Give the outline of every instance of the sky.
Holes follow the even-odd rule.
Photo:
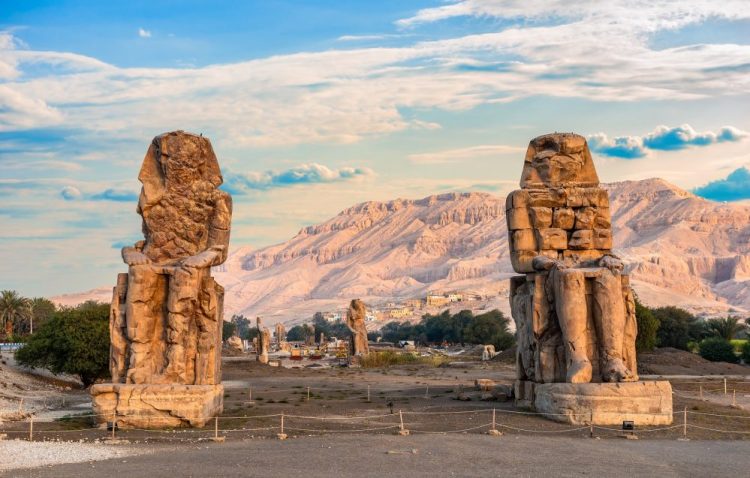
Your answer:
[[[750,11],[745,0],[577,1],[534,0],[298,1],[18,1],[0,0],[0,289],[14,289],[27,296],[66,294],[111,284],[124,268],[118,249],[141,238],[140,218],[134,210],[140,188],[136,175],[152,137],[178,128],[210,137],[234,202],[232,245],[258,248],[290,239],[301,227],[323,221],[359,201],[422,197],[450,191],[481,191],[501,196],[517,187],[526,146],[531,138],[554,131],[574,131],[587,137],[602,182],[660,177],[713,201],[750,200]]]

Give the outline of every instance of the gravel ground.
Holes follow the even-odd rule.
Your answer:
[[[137,448],[118,445],[118,446],[90,443],[62,442],[32,442],[17,440],[0,440],[0,472],[25,468],[30,468],[70,463],[89,462],[127,457],[137,454],[149,453],[145,447]]]

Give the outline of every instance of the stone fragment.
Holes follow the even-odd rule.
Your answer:
[[[575,215],[576,218],[575,223],[575,229],[579,230],[584,229],[592,229],[594,225],[594,220],[596,216],[596,209],[589,207],[586,207],[576,210]]]
[[[138,177],[142,185],[137,211],[142,217],[143,240],[122,249],[122,258],[128,266],[128,274],[119,274],[111,305],[110,328],[112,345],[110,356],[111,383],[93,386],[91,392],[98,423],[106,422],[114,411],[118,416],[117,425],[143,428],[167,426],[201,426],[211,417],[222,410],[221,363],[221,332],[223,320],[223,288],[211,277],[211,268],[226,261],[229,242],[232,206],[231,195],[217,188],[223,183],[219,165],[209,140],[203,136],[177,131],[154,137],[144,158]]]
[[[553,228],[565,229],[568,230],[573,229],[575,222],[575,215],[573,209],[569,208],[556,208],[554,211],[552,225]]]
[[[507,401],[513,399],[514,395],[514,387],[510,385],[504,384],[497,384],[493,389],[491,393],[494,399],[498,401]]]
[[[243,351],[243,345],[242,340],[239,336],[233,335],[227,339],[227,345],[230,349],[238,351]]]
[[[593,245],[593,230],[577,230],[572,233],[569,243],[569,249],[591,249]]]
[[[537,249],[537,242],[533,229],[524,229],[520,230],[512,231],[512,251],[533,251]]]
[[[353,356],[365,355],[369,353],[369,347],[367,335],[367,330],[365,325],[366,315],[366,306],[360,299],[355,299],[351,301],[346,317],[346,324],[352,333],[350,348]]]
[[[566,231],[562,229],[552,228],[544,229],[537,230],[537,237],[538,247],[542,249],[552,249],[563,250],[568,248],[568,239]]]
[[[604,252],[597,249],[589,249],[587,250],[569,250],[563,251],[563,263],[569,267],[575,266],[582,267],[593,267],[597,266],[597,262],[604,256]]]
[[[530,214],[531,220],[533,227],[538,229],[547,228],[551,227],[552,221],[552,209],[547,207],[531,207],[530,210]]]
[[[603,250],[608,250],[612,249],[612,234],[610,229],[597,228],[593,230],[593,248]]]
[[[488,345],[484,345],[483,351],[482,354],[482,361],[488,361],[495,357],[498,354],[495,349],[494,345],[490,344]]]
[[[531,273],[535,271],[532,265],[533,260],[538,254],[533,251],[521,251],[511,250],[510,256],[511,262],[513,268],[516,272],[527,273]]]

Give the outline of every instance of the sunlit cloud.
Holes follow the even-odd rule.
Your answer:
[[[265,190],[276,188],[288,187],[298,185],[327,183],[356,180],[373,176],[374,172],[368,168],[361,168],[343,167],[336,170],[317,163],[310,163],[301,165],[282,171],[275,171],[240,173],[226,173],[223,188],[232,193],[241,195],[253,190]]]

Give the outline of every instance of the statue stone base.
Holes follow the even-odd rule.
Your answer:
[[[532,408],[555,421],[577,425],[586,425],[593,422],[594,425],[622,425],[623,420],[631,420],[637,426],[671,425],[673,420],[672,389],[669,381],[651,381],[608,383],[553,383],[541,384],[520,380],[515,383],[516,403]]]
[[[91,386],[91,392],[94,412],[98,423],[104,425],[111,421],[116,411],[116,427],[125,428],[202,427],[223,410],[223,401],[224,389],[222,385],[141,384],[106,383]]]

